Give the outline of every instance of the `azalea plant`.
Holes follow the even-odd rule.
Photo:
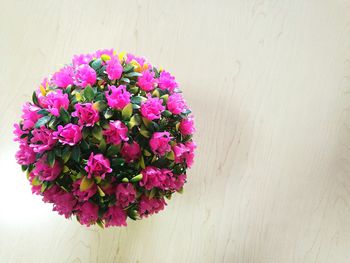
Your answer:
[[[74,215],[80,223],[89,226],[95,224],[102,226],[126,226],[128,217],[134,220],[156,213],[163,209],[173,193],[182,191],[186,178],[186,171],[193,163],[195,144],[192,139],[194,128],[193,118],[174,77],[167,71],[153,66],[143,58],[123,53],[117,54],[112,50],[100,50],[94,53],[74,56],[71,64],[65,66],[43,81],[37,90],[33,92],[32,101],[23,106],[22,120],[14,126],[15,141],[19,142],[19,149],[16,155],[17,161],[26,172],[34,194],[42,195],[44,202],[53,203],[53,210],[68,218]]]

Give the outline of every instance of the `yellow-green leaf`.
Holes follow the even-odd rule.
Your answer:
[[[143,117],[142,118],[144,124],[147,128],[150,127],[150,126],[152,122],[152,121],[149,120]]]
[[[87,177],[83,177],[83,178],[80,185],[80,191],[85,191],[91,188],[94,184],[94,180],[92,179],[88,179]]]
[[[101,57],[102,60],[105,61],[111,60],[111,57],[110,56],[106,54],[102,54]]]
[[[142,129],[140,130],[140,134],[147,138],[151,137],[150,136],[150,132],[146,130]]]
[[[143,156],[141,154],[140,163],[140,167],[143,169],[145,169],[145,164]]]
[[[132,103],[130,103],[128,104],[124,107],[122,111],[122,115],[123,119],[129,119],[131,117],[133,110]]]
[[[129,179],[127,178],[123,178],[122,181],[124,183],[128,183],[129,181]]]
[[[100,196],[103,197],[105,196],[105,194],[102,189],[98,186],[97,185],[97,189]]]
[[[131,182],[135,183],[133,182],[137,182],[141,180],[142,180],[143,176],[142,174],[139,174],[135,176],[129,181]]]
[[[172,150],[170,151],[166,154],[166,158],[170,160],[174,160],[175,158],[174,152]]]

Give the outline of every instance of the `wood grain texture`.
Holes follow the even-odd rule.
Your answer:
[[[350,1],[332,0],[265,1],[261,0],[233,1],[96,1],[0,0],[0,164],[1,170],[0,197],[0,262],[205,262],[251,263],[350,262]],[[52,212],[50,205],[42,203],[39,197],[31,195],[30,188],[14,159],[16,145],[12,141],[12,123],[20,117],[20,106],[31,97],[31,93],[45,75],[57,69],[69,60],[72,55],[110,47],[146,56],[152,63],[166,68],[176,76],[196,117],[198,151],[195,166],[190,172],[184,195],[176,195],[162,213],[142,221],[129,223],[127,228],[100,229],[96,227],[86,228],[79,225],[74,220],[68,221]]]

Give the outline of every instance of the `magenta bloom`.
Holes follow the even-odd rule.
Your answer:
[[[158,98],[156,98],[148,97],[147,101],[143,102],[141,105],[141,112],[142,116],[149,120],[153,120],[158,119],[161,117],[161,113],[165,110],[165,108],[162,104],[162,100]]]
[[[126,105],[130,103],[130,98],[131,94],[126,90],[126,86],[125,85],[121,85],[116,88],[116,87],[112,85],[113,86],[108,86],[109,90],[105,92],[106,98],[109,106],[113,108],[118,110],[122,110]]]
[[[40,117],[42,117],[41,115],[37,113],[40,108],[36,106],[29,103],[25,103],[22,110],[23,112],[22,116],[23,122],[23,129],[25,130],[33,128],[35,124]]]
[[[53,203],[56,197],[57,196],[61,194],[61,193],[65,191],[58,186],[54,184],[54,185],[50,186],[52,187],[46,189],[43,193],[43,201],[46,203]]]
[[[121,154],[122,156],[125,160],[128,163],[132,162],[140,158],[141,154],[141,149],[139,145],[136,141],[134,141],[130,144],[128,143],[124,143],[121,149]]]
[[[79,65],[89,64],[93,59],[93,55],[91,54],[83,54],[79,55],[74,55],[72,62],[73,62],[73,66],[76,67],[81,66]]]
[[[95,58],[99,58],[103,55],[107,55],[111,57],[115,56],[114,55],[114,50],[112,49],[104,49],[100,50],[97,50],[94,55]]]
[[[142,67],[144,65],[145,61],[146,61],[144,57],[138,57],[132,54],[128,53],[127,56],[126,63],[129,63],[134,60],[135,61]]]
[[[120,78],[122,74],[123,70],[123,68],[120,63],[118,57],[112,57],[110,61],[109,59],[106,63],[107,64],[106,69],[107,74],[109,79],[112,80],[116,80]]]
[[[46,97],[42,97],[42,100],[41,100],[49,112],[55,116],[59,116],[60,115],[59,110],[60,112],[60,108],[65,108],[63,109],[67,110],[69,106],[69,99],[67,94],[63,94],[62,90],[54,90],[56,91],[52,91],[47,94]]]
[[[54,139],[58,139],[62,144],[64,144],[72,146],[76,144],[82,139],[82,135],[81,131],[82,129],[80,126],[73,124],[70,123],[64,126],[60,125],[57,128],[58,130],[52,134]]]
[[[54,197],[53,204],[54,202],[53,211],[57,211],[60,215],[64,215],[68,219],[71,215],[74,208],[77,203],[77,201],[71,193],[66,192],[62,190],[63,191],[59,191]]]
[[[25,143],[21,143],[20,145],[20,149],[17,151],[15,156],[18,164],[23,165],[28,165],[34,163],[36,159],[36,154],[33,150],[29,145]]]
[[[14,141],[16,141],[22,143],[22,142],[26,143],[27,142],[27,138],[21,138],[23,135],[28,134],[29,134],[29,130],[23,131],[20,126],[20,125],[16,123],[12,126],[14,127],[13,133],[15,136]]]
[[[75,106],[75,110],[72,114],[73,117],[77,117],[79,120],[78,119],[78,124],[82,126],[94,126],[95,123],[99,121],[99,112],[95,109],[94,108],[92,103],[88,103],[80,104],[82,103],[77,103]]]
[[[175,162],[177,163],[181,163],[185,162],[188,168],[189,168],[192,166],[194,158],[194,150],[196,147],[195,143],[190,141],[191,142],[186,142],[185,144],[179,143],[174,146],[173,149],[175,156]]]
[[[78,209],[77,214],[80,223],[84,225],[89,226],[97,221],[98,217],[98,211],[99,209],[97,205],[90,202],[84,202]]]
[[[80,87],[84,88],[88,85],[92,86],[93,85],[95,84],[96,80],[96,74],[95,70],[88,65],[86,64],[82,64],[77,68],[74,80],[74,84]]]
[[[162,156],[164,155],[171,150],[171,147],[169,143],[171,139],[170,134],[169,132],[154,132],[152,136],[149,143],[152,151],[155,154]]]
[[[62,67],[59,71],[54,74],[52,78],[52,82],[57,86],[63,88],[65,88],[73,84],[74,80],[73,78],[74,76],[74,71],[73,67],[69,66]]]
[[[33,185],[33,180],[37,177],[32,173],[34,172],[30,172],[28,175],[28,180],[29,180],[31,185],[32,185],[31,189],[33,194],[40,195],[41,193],[41,184],[37,185]]]
[[[155,198],[149,199],[147,196],[143,195],[139,203],[139,213],[141,217],[147,217],[147,216],[152,214],[157,213],[162,210],[163,210],[166,204],[164,198],[158,199]]]
[[[73,187],[72,191],[74,196],[79,200],[77,201],[83,202],[81,201],[86,201],[91,197],[97,192],[97,186],[96,184],[92,184],[92,186],[84,191],[81,191],[80,188],[81,183],[82,179],[78,179],[77,181],[73,182]]]
[[[95,154],[92,152],[85,167],[85,169],[88,174],[87,178],[100,177],[104,179],[107,173],[111,173],[113,171],[110,167],[110,161],[101,154]]]
[[[129,137],[128,139],[127,133],[128,135],[128,130],[127,126],[120,121],[118,120],[114,121],[111,121],[109,124],[109,128],[103,131],[103,134],[106,138],[107,143],[112,144],[118,145],[123,141],[128,141]]]
[[[53,167],[51,167],[47,162],[46,156],[44,157],[43,157],[36,162],[35,167],[33,170],[33,174],[38,177],[41,181],[52,181],[56,179],[60,174],[62,170],[62,168],[59,162],[57,161],[56,160]]]
[[[167,102],[167,107],[170,112],[174,114],[179,114],[186,110],[186,104],[181,94],[179,93],[175,93],[171,95],[170,95]]]
[[[113,226],[127,226],[126,220],[127,216],[126,212],[119,206],[116,205],[116,206],[109,207],[108,211],[104,214],[103,218],[104,218],[106,223],[106,227]]]
[[[116,189],[116,200],[117,204],[124,208],[135,201],[136,197],[136,193],[135,189],[131,183],[119,183]]]
[[[30,143],[30,147],[32,147],[34,152],[38,153],[42,153],[45,151],[51,150],[53,148],[57,141],[57,139],[53,138],[53,131],[43,126],[42,126],[38,129],[34,129],[32,132],[33,137],[31,138]]]
[[[182,135],[192,135],[195,131],[194,124],[194,120],[192,116],[191,116],[186,119],[184,119],[180,122],[179,129]]]
[[[161,185],[162,176],[163,176],[161,171],[159,168],[151,166],[147,166],[144,170],[141,171],[142,175],[143,176],[141,182],[140,180],[139,185],[144,187],[145,189],[150,190],[155,187],[160,187]]]
[[[168,72],[163,70],[160,74],[160,76],[158,80],[158,84],[159,88],[163,90],[167,89],[171,92],[173,92],[176,87],[178,87],[178,86],[177,82],[176,82],[174,77]]]
[[[138,81],[137,83],[141,89],[147,92],[152,91],[155,87],[157,83],[157,81],[154,77],[154,72],[150,72],[149,70],[144,70],[146,71],[143,71],[141,76],[138,77]]]

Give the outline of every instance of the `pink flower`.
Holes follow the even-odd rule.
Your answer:
[[[169,143],[171,139],[170,134],[169,132],[154,132],[152,136],[149,143],[152,151],[155,154],[162,156],[164,155],[171,150],[171,147]]]
[[[162,177],[162,173],[160,169],[156,167],[151,166],[147,166],[144,170],[141,171],[142,175],[142,179],[139,183],[139,185],[144,187],[145,189],[150,190],[155,187],[159,187],[161,185],[160,181]]]
[[[44,98],[43,96],[42,100],[41,100],[50,113],[54,115],[55,116],[59,116],[60,114],[59,112],[61,107],[67,110],[69,106],[69,101],[68,94],[63,94],[62,90],[57,90],[49,92]]]
[[[41,181],[52,181],[56,179],[61,173],[62,169],[61,164],[56,160],[52,168],[47,162],[46,156],[44,156],[36,162],[35,167],[33,170],[33,174],[38,177]]]
[[[195,131],[194,124],[194,120],[192,116],[191,116],[186,119],[181,120],[179,127],[179,129],[182,135],[192,135]]]
[[[141,149],[139,145],[136,141],[134,141],[130,144],[128,143],[124,143],[121,149],[121,154],[122,156],[125,160],[128,163],[132,162],[140,158],[141,154]]]
[[[118,120],[114,121],[111,121],[109,124],[109,128],[103,131],[103,134],[106,138],[107,143],[112,144],[118,145],[123,141],[128,141],[129,139],[127,135],[128,134],[128,130],[127,126],[120,121]]]
[[[32,184],[31,190],[32,188],[32,193],[37,195],[41,194],[41,184],[37,185],[33,185],[33,180],[37,177],[32,173],[34,172],[30,172],[28,176],[28,181],[29,179],[31,186]]]
[[[92,152],[85,167],[85,169],[88,174],[88,178],[96,177],[100,177],[104,179],[107,173],[111,173],[113,171],[110,167],[110,161],[101,154],[95,154]]]
[[[110,61],[109,59],[106,63],[107,64],[106,69],[107,74],[109,79],[112,80],[116,80],[120,78],[122,74],[123,70],[123,68],[120,63],[118,57],[112,57]]]
[[[138,77],[138,81],[137,83],[139,87],[143,90],[147,92],[152,91],[157,83],[157,81],[154,77],[154,72],[150,72],[149,70],[144,70],[146,71],[143,71],[141,76]]]
[[[170,95],[167,102],[167,107],[170,112],[174,114],[179,114],[186,110],[186,104],[181,94],[179,93],[175,93],[171,95]]]
[[[62,67],[59,71],[54,74],[52,78],[52,82],[57,86],[63,88],[65,88],[73,84],[74,80],[73,81],[74,71],[73,67],[69,66]]]
[[[116,206],[109,207],[108,211],[105,213],[103,217],[106,223],[106,227],[113,226],[127,226],[126,221],[127,217],[126,213],[121,207],[116,205]]]
[[[116,200],[117,204],[124,208],[135,201],[136,197],[136,192],[132,184],[130,183],[119,183],[116,189]]]
[[[191,141],[189,141],[184,144],[180,143],[176,144],[173,148],[173,149],[175,156],[175,162],[177,163],[181,163],[185,162],[188,168],[189,168],[192,166],[194,158],[194,150],[196,147],[195,143]]]
[[[139,203],[139,213],[141,217],[147,217],[147,216],[152,214],[157,213],[162,210],[163,210],[166,204],[164,198],[159,199],[153,198],[151,199],[144,195],[143,195]]]
[[[118,110],[122,110],[126,105],[130,103],[130,98],[131,94],[126,90],[126,86],[125,85],[121,85],[116,88],[115,86],[108,86],[109,90],[105,92],[106,98],[109,106],[113,108]]]
[[[62,190],[63,191],[59,191],[54,197],[53,204],[54,202],[53,211],[57,211],[60,215],[64,215],[67,219],[68,218],[70,217],[75,206],[77,202],[77,201],[71,193],[66,192]]]
[[[15,123],[13,126],[14,128],[13,133],[15,136],[14,141],[23,142],[27,143],[27,138],[23,135],[28,135],[29,133],[29,131],[28,130],[24,131],[21,128],[19,124]],[[26,138],[21,138],[22,136]]]
[[[22,116],[23,122],[23,129],[25,130],[33,128],[37,120],[42,116],[37,113],[40,108],[36,106],[29,103],[25,103],[22,110],[23,112]]]
[[[73,62],[73,66],[76,67],[81,66],[79,65],[89,64],[89,62],[93,60],[93,55],[91,54],[82,54],[80,55],[74,55],[72,62]]]
[[[100,50],[97,50],[94,55],[94,57],[99,58],[103,55],[107,55],[111,57],[115,56],[114,55],[114,50],[112,49],[104,49]]]
[[[177,191],[181,189],[186,181],[186,174],[181,174],[179,175],[178,175],[174,183],[174,187],[173,185],[174,190],[176,190]]]
[[[178,86],[177,82],[176,82],[174,77],[168,72],[163,70],[160,74],[160,76],[158,80],[158,84],[159,88],[163,90],[167,89],[171,92],[173,92],[176,87],[178,87]]]
[[[94,126],[95,123],[99,121],[99,112],[95,109],[94,108],[92,103],[88,103],[80,104],[82,103],[77,103],[75,106],[75,110],[72,114],[73,117],[75,117],[79,118],[78,123],[79,125],[84,126]]]
[[[57,128],[58,130],[52,134],[54,139],[58,139],[62,144],[64,144],[72,146],[78,143],[82,138],[81,127],[77,125],[69,123],[70,124],[68,124],[64,126],[60,125]]]
[[[99,209],[97,205],[90,202],[84,202],[78,209],[77,214],[80,223],[84,225],[89,226],[93,224],[97,221],[98,217],[98,211]]]
[[[141,105],[141,112],[142,116],[149,120],[153,120],[158,119],[161,117],[161,113],[165,110],[165,108],[162,104],[162,100],[158,98],[156,98],[148,97],[147,101],[143,102]]]
[[[127,56],[126,63],[129,63],[134,60],[135,61],[142,67],[146,61],[145,58],[141,57],[138,57],[132,54],[128,53]]]
[[[33,150],[29,145],[25,143],[21,143],[20,145],[20,149],[17,151],[15,156],[18,164],[23,165],[28,165],[34,163],[36,159],[36,154]]]
[[[91,197],[97,192],[97,186],[94,182],[90,188],[83,191],[80,190],[80,186],[82,181],[82,179],[78,179],[77,181],[73,182],[73,186],[72,191],[73,195],[79,200],[77,201],[83,202],[81,201],[86,201]]]
[[[38,153],[42,153],[45,151],[51,150],[54,146],[56,144],[57,140],[53,138],[53,131],[43,126],[42,126],[38,129],[34,129],[32,132],[33,137],[31,138],[30,143],[30,147],[32,147],[34,152]]]
[[[74,84],[80,87],[84,88],[88,85],[92,86],[93,85],[95,84],[96,80],[96,74],[95,70],[88,65],[86,64],[82,64],[77,68],[74,81]]]
[[[43,201],[46,203],[53,203],[56,197],[57,196],[61,194],[62,194],[63,190],[55,184],[45,190],[43,193]]]

